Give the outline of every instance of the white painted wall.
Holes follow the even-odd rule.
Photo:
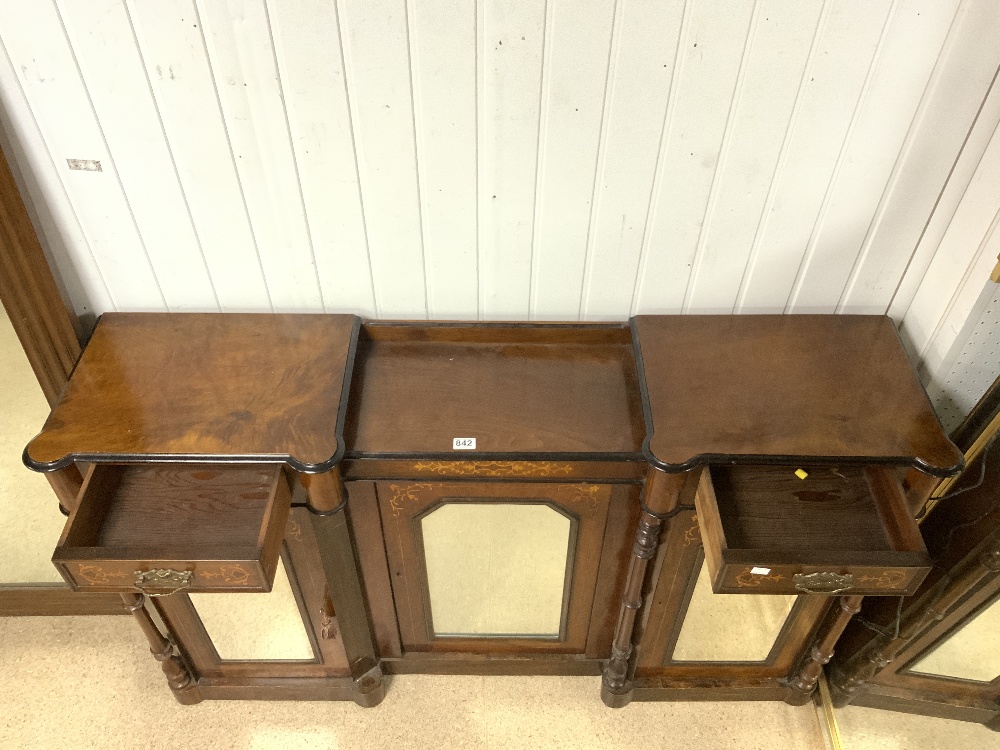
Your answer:
[[[517,319],[620,319],[637,312],[887,312],[908,323],[925,355],[943,317],[922,302],[954,294],[962,280],[948,260],[989,209],[973,212],[970,202],[998,207],[997,168],[975,179],[1000,115],[999,96],[986,97],[1000,63],[1000,4],[987,0],[336,0],[0,0],[0,117],[48,248],[78,313],[112,310],[348,310],[374,317]],[[66,159],[99,159],[101,172],[69,170]]]

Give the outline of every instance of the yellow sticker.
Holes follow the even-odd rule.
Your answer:
[[[794,472],[798,478],[803,480],[808,477],[808,472],[800,468]]]

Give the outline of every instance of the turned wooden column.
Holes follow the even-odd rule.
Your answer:
[[[338,468],[321,474],[300,474],[308,499],[308,504],[327,583],[336,614],[342,640],[356,689],[355,702],[364,707],[376,706],[384,698],[386,686],[376,652],[350,532],[345,511],[347,494]]]
[[[894,661],[901,651],[930,627],[943,619],[960,599],[984,579],[1000,573],[1000,545],[980,556],[976,563],[955,579],[946,582],[926,606],[914,609],[903,618],[898,635],[891,637],[883,635],[876,638],[868,648],[861,651],[845,664],[835,669],[831,679],[831,695],[834,706],[841,707],[848,705],[861,687],[880,671]]]
[[[48,472],[44,474],[59,502],[60,509],[67,515],[76,509],[80,491],[83,483],[83,477],[80,470],[74,462],[64,468],[56,471]]]
[[[828,663],[834,654],[834,647],[852,617],[859,611],[864,597],[859,595],[847,595],[839,597],[839,606],[828,622],[826,630],[821,633],[811,649],[805,662],[794,676],[787,680],[786,685],[788,692],[784,702],[794,705],[803,705],[809,701],[814,690],[824,665]]]
[[[161,633],[145,607],[146,599],[144,594],[129,594],[121,595],[127,609],[139,624],[145,635],[150,646],[150,651],[154,657],[158,661],[171,689],[179,703],[189,705],[198,703],[203,699],[191,674],[176,654],[172,642]]]
[[[634,667],[632,658],[637,615],[642,606],[646,574],[649,562],[656,554],[661,523],[679,511],[679,498],[688,478],[686,473],[669,474],[650,467],[641,499],[642,505],[619,615],[612,644],[611,657],[603,672],[601,696],[605,704],[614,708],[623,707],[630,702],[633,689],[632,674]]]
[[[920,515],[930,499],[934,491],[941,483],[942,479],[915,469],[911,469],[907,472],[904,483],[907,505],[911,515],[916,517]]]

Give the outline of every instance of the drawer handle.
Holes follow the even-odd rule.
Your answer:
[[[188,588],[193,584],[193,571],[180,571],[169,569],[154,569],[147,571],[135,571],[135,577],[134,587],[148,596],[166,596]],[[150,588],[161,589],[170,589],[159,593],[153,593],[147,590]]]
[[[830,572],[815,572],[808,574],[799,573],[793,576],[794,589],[803,593],[818,594],[837,594],[850,590],[854,583],[854,577],[850,574],[842,575]]]

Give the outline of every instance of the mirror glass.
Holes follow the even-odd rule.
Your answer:
[[[0,583],[62,583],[62,578],[49,560],[66,520],[58,510],[58,500],[43,475],[28,469],[20,462],[23,448],[40,430],[49,412],[49,407],[5,311],[0,306],[0,389],[4,397],[3,418],[0,422]]]
[[[434,633],[438,636],[478,636],[559,637],[561,628],[571,529],[571,520],[546,504],[470,503],[445,503],[420,520]]]
[[[991,682],[1000,675],[1000,599],[997,599],[910,668],[910,672],[984,682]]]
[[[763,595],[717,594],[713,593],[707,565],[703,562],[672,656],[672,661],[749,662],[761,662],[766,660],[797,598],[793,595]]]
[[[272,591],[267,593],[248,593],[190,594],[190,599],[222,660],[312,660],[315,656],[286,572],[283,560],[279,560]]]

